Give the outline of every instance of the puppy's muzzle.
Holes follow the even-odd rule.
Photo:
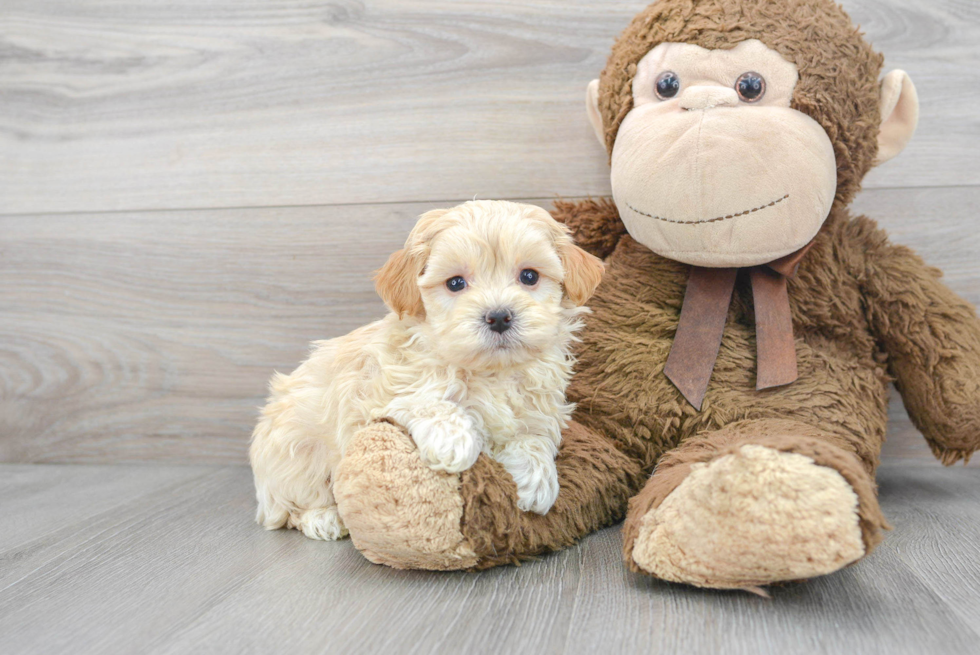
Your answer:
[[[509,330],[512,325],[513,319],[513,313],[507,309],[496,309],[487,313],[484,317],[489,329],[497,333],[501,334]]]

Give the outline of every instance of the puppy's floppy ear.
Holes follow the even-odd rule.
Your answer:
[[[435,209],[422,214],[408,237],[404,248],[392,254],[384,266],[376,272],[374,280],[377,292],[389,308],[401,317],[408,315],[424,319],[425,311],[420,290],[418,286],[418,278],[423,272],[428,254],[429,244],[444,225],[443,217],[450,213],[451,209]]]
[[[385,264],[375,275],[375,283],[376,291],[388,307],[400,317],[407,315],[416,316],[422,318],[425,314],[422,299],[417,280],[422,271],[423,262],[420,256],[412,251],[407,247],[393,253]]]
[[[562,282],[566,296],[579,306],[584,305],[593,294],[601,280],[604,270],[604,265],[602,261],[576,245],[570,235],[568,227],[557,221],[544,209],[534,206],[526,206],[528,218],[535,220],[550,234],[561,261],[564,273]]]
[[[569,237],[567,242],[560,249],[560,255],[564,272],[563,285],[567,296],[578,306],[584,305],[593,294],[600,282],[604,271],[604,265],[602,261],[571,242]]]

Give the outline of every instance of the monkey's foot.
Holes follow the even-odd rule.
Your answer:
[[[693,448],[688,452],[701,461],[684,460],[683,452],[666,462],[665,470],[658,470],[641,494],[632,502],[625,529],[626,555],[630,567],[663,579],[711,588],[752,588],[780,581],[798,580],[831,573],[864,557],[880,539],[880,529],[886,526],[875,499],[873,482],[854,456],[829,444],[806,439],[783,439],[780,446],[755,443],[732,444],[704,458],[706,448]]]

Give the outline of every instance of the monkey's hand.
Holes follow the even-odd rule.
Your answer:
[[[878,339],[888,354],[890,367],[911,419],[927,440],[935,456],[947,465],[969,458],[980,446],[980,322],[973,307],[950,290],[940,281],[941,271],[928,266],[911,249],[889,243],[883,232],[874,231],[867,241],[866,277],[863,283],[870,323]]]
[[[568,227],[577,245],[594,255],[603,259],[612,253],[621,237],[627,233],[625,226],[621,220],[617,209],[611,198],[593,199],[589,198],[578,202],[557,200],[551,213],[554,218]]]

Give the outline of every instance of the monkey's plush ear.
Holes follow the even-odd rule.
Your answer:
[[[584,305],[593,294],[601,280],[604,270],[604,265],[602,261],[574,244],[568,243],[561,249],[561,258],[564,271],[563,285],[567,296],[578,306]]]
[[[421,295],[418,285],[418,277],[422,271],[422,267],[419,256],[413,254],[406,248],[397,251],[391,255],[386,263],[375,275],[375,284],[378,294],[389,308],[401,317],[408,315],[424,318],[425,313]]]
[[[586,105],[588,118],[596,136],[604,150],[606,147],[605,133],[598,105],[599,79],[593,79],[588,85],[586,97]]]
[[[905,147],[913,136],[918,122],[919,112],[919,104],[916,90],[908,74],[901,70],[894,70],[887,74],[881,83],[881,115],[882,121],[878,141],[878,155],[874,165],[881,164],[899,154]]]

